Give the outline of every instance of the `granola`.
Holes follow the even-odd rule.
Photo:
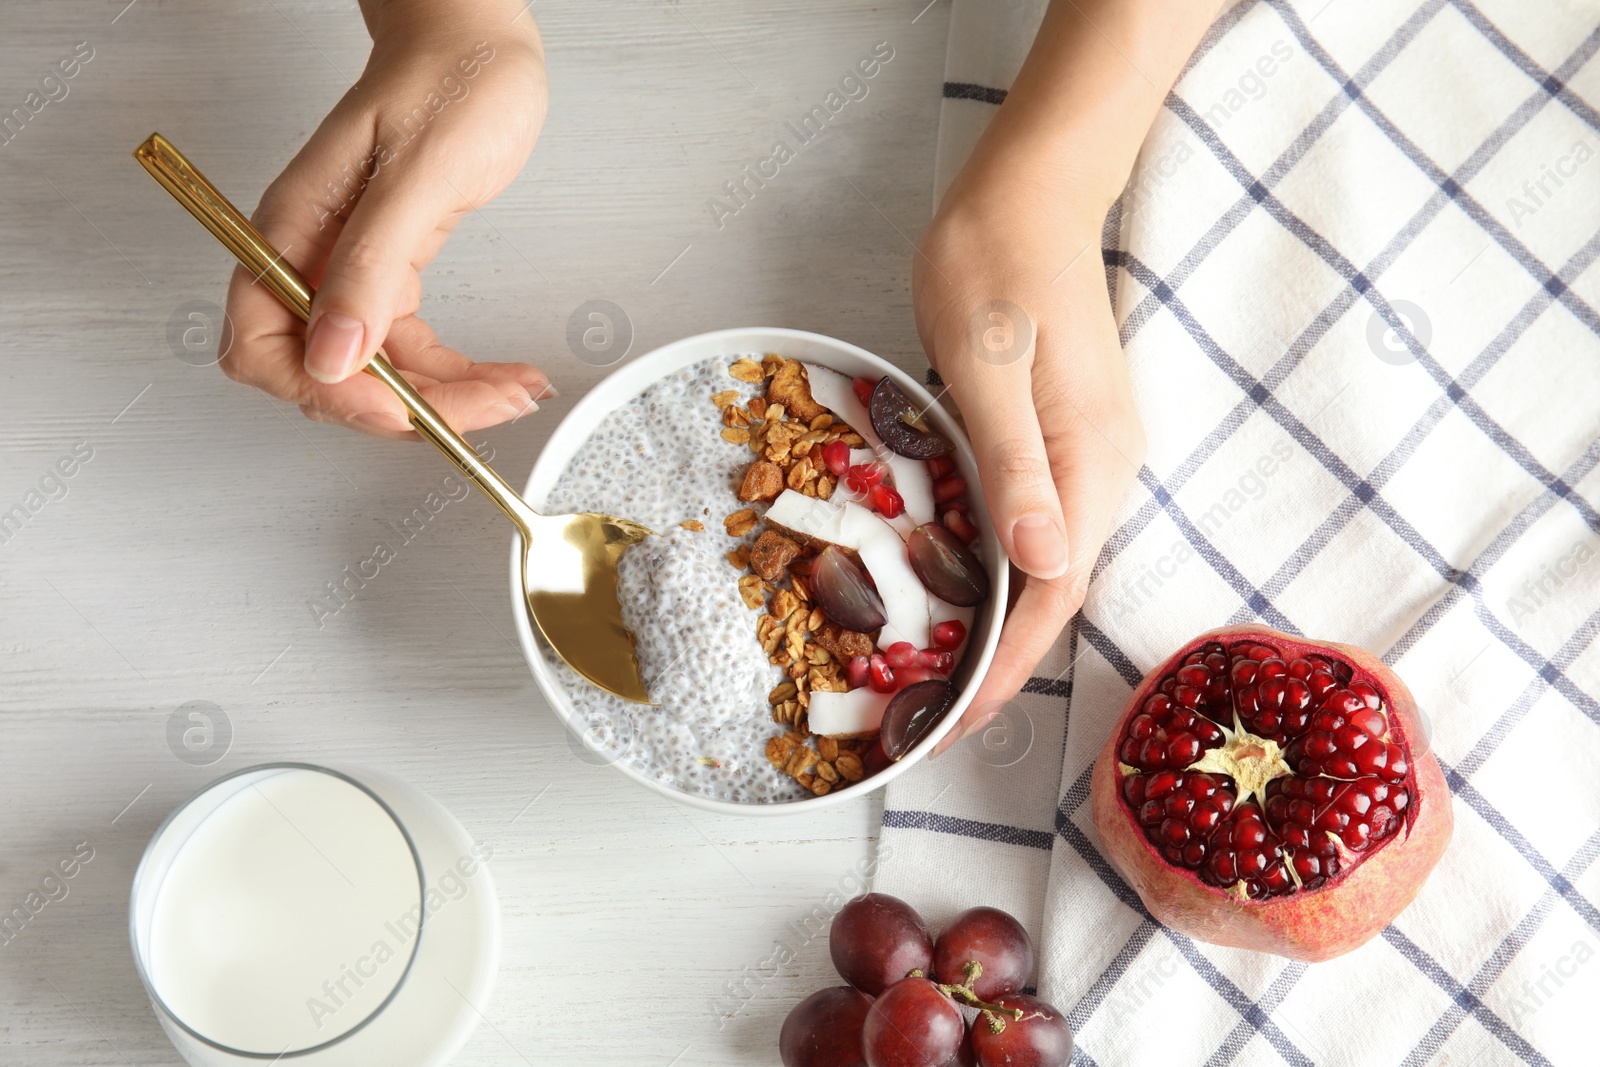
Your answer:
[[[810,603],[809,567],[816,550],[769,528],[751,545],[742,545],[727,553],[729,564],[744,573],[738,583],[742,599],[750,608],[768,608],[757,620],[757,638],[770,663],[783,668],[788,678],[767,695],[773,721],[788,728],[767,743],[767,758],[818,796],[865,777],[861,753],[873,739],[846,740],[811,735],[805,717],[811,692],[845,692],[850,688],[843,669],[852,656],[872,653],[872,637],[841,629]],[[771,353],[760,360],[742,358],[731,364],[728,375],[741,382],[766,385],[766,394],[745,400],[737,389],[715,391],[710,400],[722,413],[722,437],[732,445],[747,445],[753,454],[737,495],[744,503],[771,502],[786,488],[828,500],[838,484],[821,460],[821,448],[836,440],[858,448],[865,440],[812,398],[804,366]],[[724,517],[724,529],[729,536],[744,537],[759,525],[755,510],[746,508]]]
[[[769,663],[782,669],[785,678],[767,694],[770,716],[782,731],[765,743],[768,761],[817,797],[862,780],[869,774],[868,752],[880,759],[877,736],[829,736],[812,734],[808,718],[812,694],[849,692],[848,664],[878,652],[874,634],[851,631],[826,618],[811,596],[811,563],[826,544],[782,527],[768,527],[754,540],[727,553],[728,563],[741,573],[737,586],[745,604],[757,610],[756,638]],[[797,361],[769,353],[760,359],[740,358],[727,371],[737,381],[762,388],[762,394],[748,398],[738,389],[717,390],[710,398],[721,413],[722,437],[732,445],[748,448],[750,454],[736,494],[740,502],[767,505],[787,490],[828,501],[841,481],[823,458],[837,442],[853,450],[867,444],[862,435],[813,398],[807,367]],[[744,508],[723,518],[726,534],[743,539],[762,523],[754,508]]]
[[[775,582],[785,575],[791,562],[801,554],[801,546],[770,528],[761,534],[749,551],[747,563],[763,580]]]
[[[771,501],[777,497],[785,486],[785,475],[782,469],[770,461],[761,460],[751,464],[747,470],[738,494],[739,499],[746,502]]]

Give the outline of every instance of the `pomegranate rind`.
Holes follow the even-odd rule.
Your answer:
[[[1113,728],[1095,764],[1091,782],[1091,817],[1104,855],[1159,922],[1176,931],[1213,944],[1262,951],[1306,962],[1318,962],[1346,954],[1370,940],[1409,906],[1445,851],[1453,831],[1453,802],[1441,768],[1428,747],[1427,736],[1414,697],[1392,669],[1364,649],[1334,642],[1306,640],[1259,625],[1218,628],[1194,638],[1139,683]],[[1320,888],[1256,900],[1243,899],[1227,889],[1207,885],[1193,872],[1169,864],[1147,838],[1122,794],[1117,746],[1130,719],[1185,656],[1210,640],[1228,644],[1251,639],[1278,648],[1285,658],[1316,651],[1342,659],[1373,682],[1383,696],[1393,733],[1410,750],[1412,799],[1404,826],[1394,837],[1373,847],[1354,868]]]

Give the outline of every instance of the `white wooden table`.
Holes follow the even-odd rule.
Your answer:
[[[483,498],[449,504],[343,611],[320,626],[308,603],[438,486],[448,468],[427,446],[385,443],[304,421],[296,411],[174,357],[167,321],[186,302],[220,300],[231,261],[129,158],[152,128],[167,134],[241,204],[250,205],[363,66],[367,39],[352,1],[11,0],[0,11],[0,113],[10,112],[82,40],[94,57],[0,152],[0,509],[39,504],[0,549],[0,914],[20,905],[50,867],[87,841],[95,858],[0,951],[0,1064],[176,1064],[133,972],[125,916],[131,874],[148,837],[170,808],[215,775],[266,760],[348,761],[391,770],[431,792],[499,854],[493,865],[505,921],[504,962],[487,1018],[457,1062],[475,1064],[775,1064],[777,1026],[794,1001],[831,980],[825,938],[805,938],[801,924],[870,857],[881,800],[778,821],[710,817],[673,804],[575,756],[510,639],[506,523]],[[782,6],[722,0],[542,0],[535,7],[551,55],[552,116],[526,173],[503,197],[464,224],[426,277],[424,312],[448,341],[484,359],[532,358],[564,391],[539,414],[489,434],[500,470],[522,478],[561,415],[603,374],[568,351],[566,319],[586,299],[613,299],[632,318],[635,354],[688,334],[731,325],[785,325],[828,332],[920,368],[909,303],[910,244],[927,220],[948,5],[844,0]],[[895,57],[828,130],[719,231],[705,205],[882,40]],[[226,756],[207,768],[180,762],[167,743],[168,717],[195,699],[221,707],[235,734]],[[93,455],[59,486],[46,476],[76,449]],[[595,1005],[589,1018],[544,1002],[552,995]]]

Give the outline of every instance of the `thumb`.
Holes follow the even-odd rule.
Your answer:
[[[417,270],[430,259],[442,240],[439,222],[454,211],[438,192],[402,181],[397,183],[376,182],[366,188],[333,248],[313,301],[306,334],[305,371],[315,380],[329,384],[340,382],[359,371],[382,345],[407,293],[415,293]]]
[[[975,354],[970,343],[941,346],[939,367],[964,418],[977,458],[978,468],[993,525],[1012,561],[1022,570],[1041,580],[1058,578],[1068,568],[1068,548],[1063,513],[1033,395],[1032,353],[1014,361],[991,361]]]

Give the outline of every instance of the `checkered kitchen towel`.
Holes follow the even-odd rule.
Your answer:
[[[1152,448],[1108,545],[1082,615],[987,745],[969,743],[888,788],[879,887],[923,903],[936,921],[976,899],[1015,909],[1041,933],[1040,992],[1070,1012],[1083,1064],[1600,1065],[1600,699],[1600,114],[1600,8],[1591,3],[1514,0],[1243,0],[1223,13],[1159,117],[1104,242],[1122,336]],[[1099,853],[1087,806],[1090,764],[1139,676],[1195,632],[1245,619],[1370,647],[1400,671],[1429,713],[1457,815],[1454,843],[1416,903],[1367,947],[1337,961],[1310,966],[1195,942],[1157,926]],[[1019,65],[1043,4],[955,0],[939,158],[942,189]]]

